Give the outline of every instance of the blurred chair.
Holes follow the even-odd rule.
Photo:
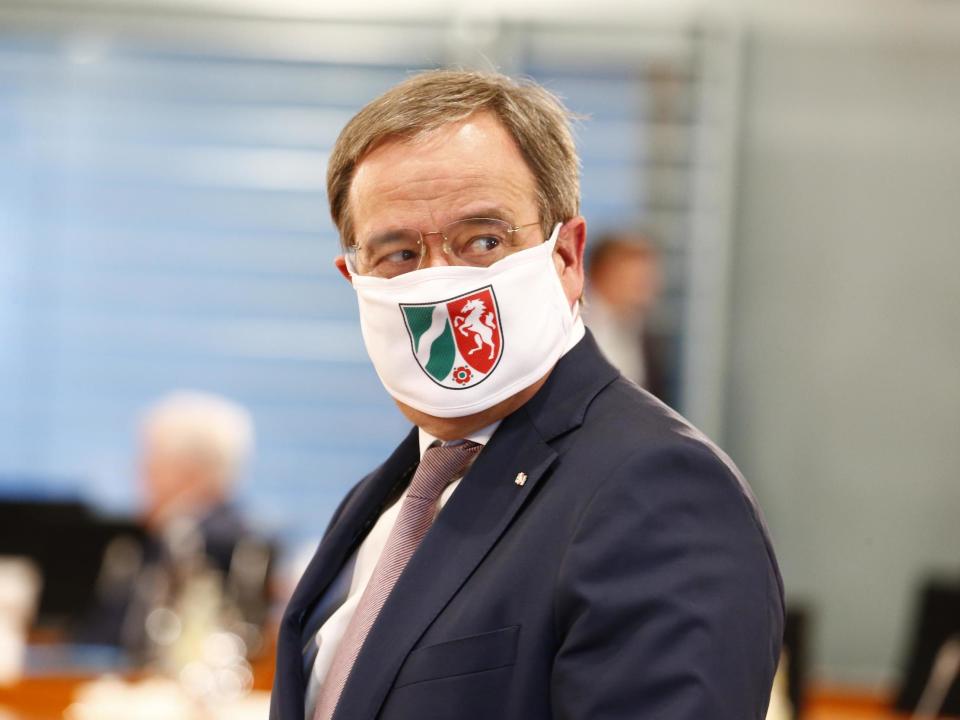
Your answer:
[[[782,655],[786,670],[786,680],[788,696],[794,712],[794,717],[802,718],[806,704],[806,695],[809,672],[808,646],[810,634],[811,612],[807,606],[800,603],[790,602],[788,604],[784,629],[783,648]]]
[[[930,718],[960,715],[960,627],[960,581],[935,579],[927,582],[919,592],[919,600],[904,666],[904,676],[895,704],[896,709],[905,713],[914,713],[915,718]]]
[[[126,537],[138,545],[146,534],[138,523],[125,520],[102,518],[92,514],[86,506],[77,501],[46,501],[30,499],[0,501],[0,554],[27,557],[34,562],[42,577],[37,623],[48,628],[61,628],[77,622],[79,613],[92,602],[97,577],[106,548],[117,538]]]

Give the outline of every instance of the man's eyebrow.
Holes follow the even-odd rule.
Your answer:
[[[512,223],[515,219],[510,216],[503,208],[495,206],[485,206],[460,216],[456,220],[464,220],[474,218],[488,218],[501,220]]]
[[[388,228],[375,233],[360,244],[367,245],[381,244],[397,240],[403,231],[412,229],[413,228],[395,227],[393,228]]]
[[[485,218],[501,220],[509,223],[520,222],[509,213],[501,207],[491,205],[480,207],[467,213],[463,213],[447,223],[476,218]],[[404,230],[418,228],[404,227],[392,227],[373,233],[363,244],[367,245],[395,240],[398,233]],[[425,233],[440,229],[438,227],[433,229],[420,229]]]

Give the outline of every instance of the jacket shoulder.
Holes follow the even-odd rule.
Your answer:
[[[586,413],[582,425],[569,442],[568,449],[573,454],[585,453],[591,455],[608,472],[625,463],[642,463],[646,460],[666,455],[696,457],[701,468],[723,477],[742,493],[752,496],[750,489],[735,464],[715,443],[677,412],[652,395],[625,378],[620,377],[597,394]]]
[[[782,583],[767,525],[753,491],[732,459],[710,439],[677,412],[630,381],[620,377],[601,391],[592,402],[577,433],[573,433],[562,454],[567,465],[577,467],[577,482],[585,484],[582,511],[599,496],[633,497],[652,513],[682,506],[715,519],[724,518],[722,523],[706,523],[720,533],[746,533],[758,539],[782,597]]]
[[[621,377],[595,396],[578,430],[567,435],[553,480],[560,480],[557,496],[576,494],[576,516],[571,519],[555,588],[554,633],[562,640],[553,674],[555,704],[572,717],[596,716],[618,707],[617,717],[630,717],[641,707],[651,716],[662,716],[669,705],[670,717],[727,719],[762,718],[778,659],[783,620],[783,587],[769,537],[751,490],[729,458],[683,417]],[[616,638],[616,654],[597,638]],[[638,677],[636,667],[647,668]]]

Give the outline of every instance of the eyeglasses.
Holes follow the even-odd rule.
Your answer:
[[[400,228],[392,229],[375,236],[361,244],[349,247],[347,251],[357,274],[391,278],[419,269],[427,253],[425,238],[431,235],[439,235],[443,238],[442,251],[450,257],[453,264],[487,267],[519,249],[521,244],[516,234],[523,228],[535,226],[538,222],[514,226],[504,220],[489,218],[468,218],[449,223],[438,230],[424,233],[412,228]]]

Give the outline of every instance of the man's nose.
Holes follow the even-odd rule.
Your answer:
[[[424,255],[419,268],[450,266],[454,265],[456,260],[453,256],[447,249],[447,242],[441,233],[437,232],[431,233],[423,233],[422,240],[424,247]]]

